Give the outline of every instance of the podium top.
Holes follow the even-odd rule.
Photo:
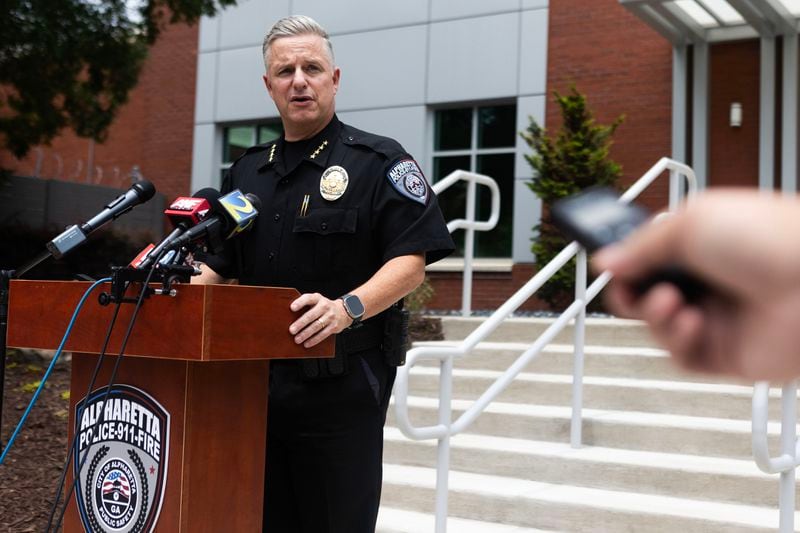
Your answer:
[[[332,357],[336,348],[333,335],[310,350],[296,344],[287,328],[301,314],[290,311],[289,305],[299,294],[295,289],[230,285],[199,285],[179,284],[176,297],[153,295],[144,301],[125,351],[126,356],[205,361],[316,357]],[[55,349],[59,345],[76,306],[91,283],[71,281],[12,280],[10,287],[7,343],[9,347],[44,349]],[[105,284],[88,298],[77,318],[65,350],[88,353],[100,353],[115,305],[100,306],[95,295],[110,290],[110,284]],[[135,305],[127,303],[122,305],[107,352],[111,355],[117,355]]]

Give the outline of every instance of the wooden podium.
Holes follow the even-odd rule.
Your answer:
[[[294,289],[221,285],[177,285],[176,297],[154,295],[144,300],[109,396],[103,396],[135,304],[122,304],[101,371],[88,398],[87,391],[115,305],[101,306],[96,296],[110,287],[105,284],[90,295],[78,317],[64,350],[73,352],[69,426],[70,442],[78,429],[82,455],[88,456],[79,474],[79,490],[72,496],[64,521],[64,532],[83,531],[89,523],[94,529],[172,532],[261,532],[266,435],[269,359],[334,356],[334,337],[309,350],[295,344],[287,328],[299,316],[289,310],[289,303],[299,295]],[[7,346],[54,350],[60,343],[76,305],[90,284],[85,282],[34,281],[11,281]],[[67,479],[70,484],[77,466],[73,457]],[[76,413],[80,403],[83,415],[76,426]]]

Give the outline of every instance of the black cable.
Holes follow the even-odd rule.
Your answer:
[[[144,281],[121,345],[120,350],[103,397],[101,401],[104,406],[112,390],[114,382],[128,342],[148,289],[149,283],[159,264],[161,257],[157,257],[149,271],[147,276]],[[79,474],[82,469],[89,454],[87,452],[81,460],[76,470],[78,475],[74,476],[73,481],[67,494],[56,524],[51,531],[52,516],[48,524],[47,533],[53,531],[57,531],[62,521],[72,495],[78,483]],[[103,421],[104,411],[100,411],[98,424]]]
[[[67,456],[62,468],[57,491],[50,512],[46,531],[50,531],[51,525],[63,491],[65,479],[76,443],[78,432],[75,431],[72,441],[67,450]],[[107,330],[103,345],[89,383],[87,399],[91,391],[98,376],[104,360],[109,342],[115,325],[122,302],[117,302],[112,319]],[[82,417],[85,404],[76,414],[75,422],[77,423]]]

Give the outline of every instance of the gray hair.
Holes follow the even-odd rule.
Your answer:
[[[262,46],[262,55],[264,59],[265,67],[269,70],[269,54],[272,43],[279,38],[303,35],[317,35],[323,39],[328,53],[332,68],[334,64],[334,57],[333,48],[327,32],[320,24],[310,17],[302,15],[295,15],[288,17],[282,18],[275,23],[265,37]]]

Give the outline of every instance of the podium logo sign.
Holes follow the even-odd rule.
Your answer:
[[[77,480],[76,497],[81,520],[86,531],[93,533],[107,532],[122,533],[148,533],[154,530],[162,505],[167,471],[170,415],[153,397],[132,385],[114,385],[106,398],[107,388],[99,389],[76,404],[76,452],[73,462],[73,474]]]

